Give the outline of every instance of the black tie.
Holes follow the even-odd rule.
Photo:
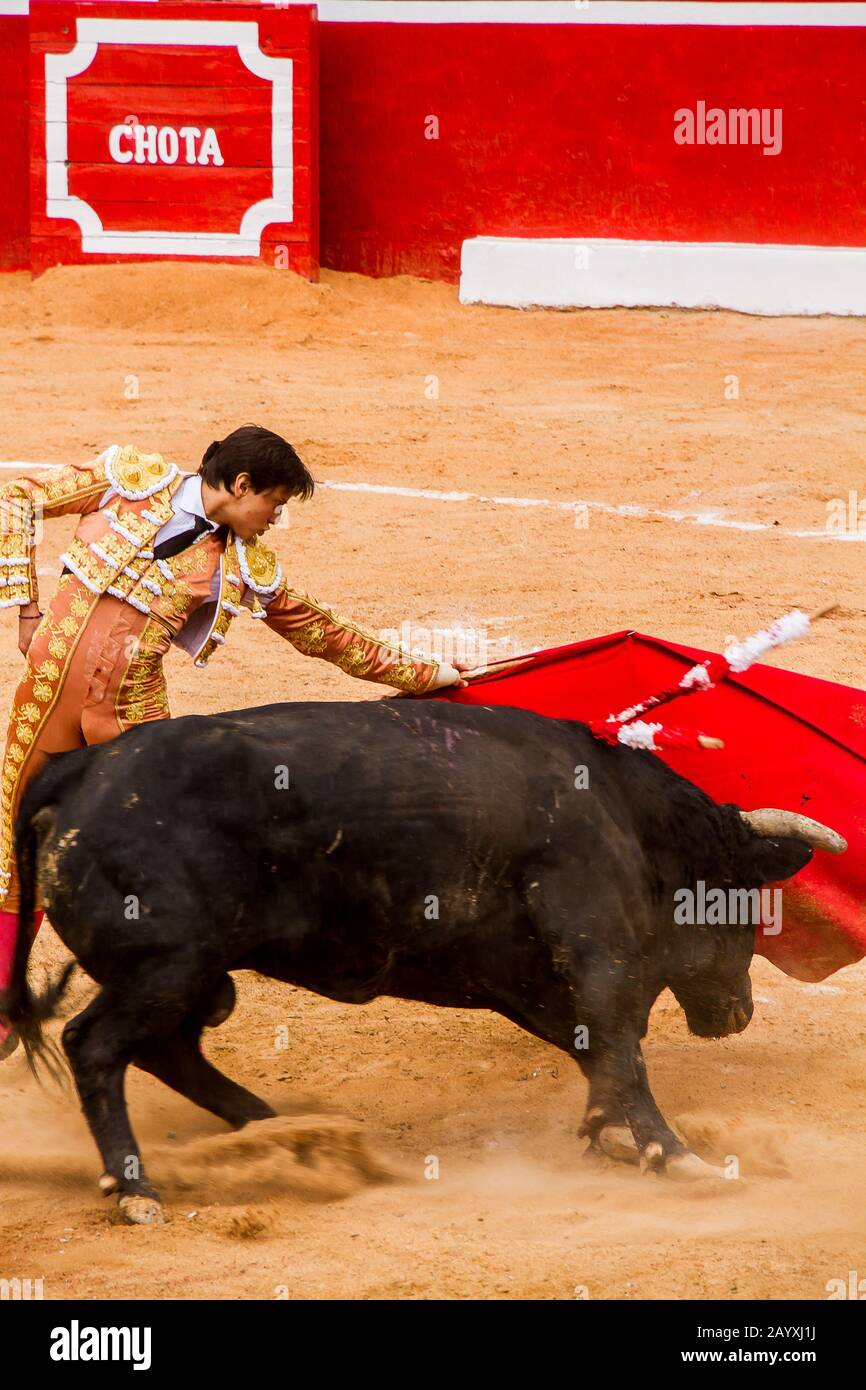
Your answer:
[[[179,553],[187,548],[204,532],[213,529],[212,524],[205,518],[195,515],[193,526],[154,546],[154,558],[165,560]]]

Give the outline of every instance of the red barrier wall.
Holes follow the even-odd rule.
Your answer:
[[[28,16],[0,13],[0,140],[2,147],[0,158],[0,270],[25,269],[29,264],[29,152],[28,129]]]
[[[268,227],[261,251],[268,259],[285,243],[291,263],[305,274],[314,271],[321,206],[323,264],[371,274],[408,273],[457,280],[462,240],[477,235],[555,236],[866,247],[866,27],[573,24],[379,23],[333,21],[311,24],[311,62],[296,69],[303,108],[296,107],[299,216],[294,228]],[[31,196],[24,177],[26,128],[23,54],[28,20],[2,11],[21,0],[0,0],[0,136],[3,146],[0,210],[0,268],[27,264]],[[178,224],[212,231],[244,181],[256,192],[262,169],[260,154],[251,154],[241,170],[250,126],[236,70],[212,73],[228,119],[237,122],[234,181],[222,170],[174,171]],[[118,225],[134,225],[149,171],[129,169],[123,181],[95,155],[85,82],[70,85],[72,190],[110,205]],[[770,157],[754,146],[676,145],[673,112],[701,101],[718,106],[781,108],[784,120],[783,151]],[[33,69],[33,207],[36,267],[80,255],[81,228],[45,218],[39,64],[49,43],[50,14],[62,8],[46,0],[32,0],[30,25],[41,51]],[[116,4],[114,13],[256,14],[275,53],[287,8],[236,4],[182,5],[164,0],[155,5]],[[142,88],[156,89],[145,58],[137,111],[123,93],[123,113],[160,120],[159,100],[147,108]],[[316,122],[321,102],[321,199],[316,186]],[[316,32],[321,54],[321,93],[316,100]],[[428,139],[430,116],[438,122],[438,139]]]
[[[321,73],[322,262],[334,268],[376,275],[406,273],[457,280],[462,239],[478,235],[525,235],[865,246],[866,237],[866,28],[629,27],[618,25],[540,25],[323,23]],[[673,142],[674,111],[703,99],[711,106],[783,108],[783,149],[775,157],[754,146],[681,146]],[[439,140],[424,139],[425,117],[439,120]]]

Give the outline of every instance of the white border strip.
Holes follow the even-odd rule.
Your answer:
[[[0,17],[7,16],[22,16],[26,17],[30,11],[30,5],[29,0],[0,0]],[[158,0],[145,0],[146,3],[158,3]]]
[[[316,486],[330,490],[455,503],[482,503],[526,509],[534,507],[575,514],[576,521],[583,511],[641,520],[647,518],[668,520],[673,522],[798,539],[852,542],[866,542],[866,532],[837,533],[824,530],[799,530],[784,528],[768,523],[742,521],[726,518],[717,508],[698,511],[675,509],[657,509],[635,504],[615,505],[597,501],[563,501],[541,498],[524,498],[477,494],[470,492],[421,489],[405,486],[319,479]],[[56,463],[15,460],[0,462],[0,469],[15,470],[22,473],[42,469],[56,469],[64,466]]]
[[[576,521],[583,510],[619,517],[641,519],[662,519],[685,524],[712,527],[743,532],[768,534],[796,539],[854,541],[866,542],[866,532],[837,533],[824,530],[799,530],[784,528],[768,523],[742,521],[724,517],[719,509],[692,510],[651,508],[636,504],[611,504],[598,501],[559,501],[550,499],[484,495],[465,492],[448,492],[399,486],[319,480],[317,486],[334,490],[390,495],[448,502],[482,503],[523,508],[536,507],[574,513]]]
[[[589,308],[672,306],[682,308],[721,308],[761,315],[866,315],[866,248],[828,247],[775,244],[679,242],[581,238],[515,237],[475,237],[462,242],[459,301],[512,307]],[[756,148],[743,152],[761,162]]]
[[[444,24],[469,23],[643,25],[817,27],[858,27],[866,24],[866,3],[807,0],[800,4],[784,0],[756,0],[752,3],[734,3],[729,0],[591,0],[581,7],[569,0],[465,0],[461,3],[446,3],[442,0],[318,0],[318,17],[323,22]],[[29,0],[0,0],[0,16],[27,16],[30,10]],[[285,0],[263,0],[264,3],[285,6]]]
[[[665,25],[847,27],[866,25],[866,3],[811,2],[791,3],[787,0],[757,0],[753,3],[716,0],[587,0],[583,3],[566,0],[463,0],[462,4],[445,0],[318,0],[318,17],[323,22],[446,24],[464,23],[606,25]],[[265,0],[278,5],[282,0]]]

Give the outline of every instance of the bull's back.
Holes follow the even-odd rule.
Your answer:
[[[454,706],[443,703],[386,700],[361,703],[281,704],[205,716],[191,716],[139,728],[110,743],[72,756],[80,760],[64,787],[84,812],[95,805],[132,812],[130,822],[141,821],[149,810],[204,813],[213,826],[260,817],[262,825],[290,823],[296,834],[315,836],[319,819],[337,814],[358,833],[375,826],[399,832],[422,820],[428,828],[481,819],[502,830],[531,820],[533,791],[542,792],[559,773],[567,783],[573,763],[571,747],[560,725],[519,710]]]
[[[30,810],[48,796],[55,802],[49,911],[70,948],[79,955],[108,941],[112,950],[151,952],[180,938],[223,954],[228,968],[271,944],[299,960],[306,949],[320,962],[323,940],[327,948],[326,975],[337,962],[351,972],[354,959],[365,978],[397,950],[455,952],[473,934],[476,951],[519,914],[522,886],[536,863],[570,855],[577,873],[594,873],[592,848],[612,825],[621,838],[627,817],[621,804],[610,805],[609,751],[570,725],[507,707],[462,706],[439,702],[385,700],[347,704],[282,704],[142,726],[105,745],[64,756],[32,788]],[[587,788],[575,790],[576,763],[595,758]],[[98,977],[99,961],[83,959]]]
[[[609,818],[622,824],[629,814],[610,760],[618,753],[593,740],[581,727],[509,707],[464,706],[437,701],[390,701],[279,704],[143,725],[106,744],[60,756],[31,784],[21,815],[30,815],[47,801],[61,804],[67,828],[74,826],[95,852],[123,857],[146,846],[184,849],[196,837],[263,853],[273,850],[297,859],[329,847],[338,833],[344,848],[413,857],[423,840],[425,859],[461,848],[547,843],[554,825],[564,831],[575,818],[593,826]]]

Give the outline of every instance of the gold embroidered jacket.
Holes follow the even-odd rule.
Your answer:
[[[226,639],[231,623],[243,606],[304,653],[326,659],[352,675],[412,691],[426,691],[454,677],[447,667],[440,673],[438,663],[416,660],[400,649],[379,641],[306,595],[294,592],[285,584],[276,555],[258,541],[244,542],[230,533],[226,541],[211,531],[169,560],[154,558],[153,543],[158,531],[173,515],[172,498],[187,475],[157,454],[142,454],[132,446],[113,446],[88,466],[71,465],[0,486],[0,607],[38,602],[35,549],[40,519],[70,514],[81,515],[75,536],[60,561],[94,594],[109,594],[160,620],[201,667]],[[218,598],[211,597],[218,572]]]

